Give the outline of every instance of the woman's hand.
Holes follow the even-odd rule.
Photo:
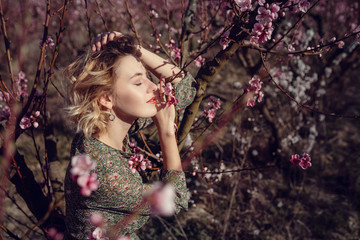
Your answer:
[[[113,32],[107,32],[98,34],[94,39],[92,45],[92,51],[99,51],[110,41],[116,40],[117,39],[124,35],[123,34],[119,32],[115,31],[111,31]]]
[[[153,120],[157,127],[159,132],[159,134],[174,135],[175,131],[174,130],[175,112],[175,108],[173,104],[169,104],[170,97],[171,96],[163,94],[165,93],[164,89],[165,85],[164,79],[162,78],[161,77],[160,81],[158,93],[159,93],[158,100],[159,103],[157,105],[158,110],[157,114],[153,117]]]

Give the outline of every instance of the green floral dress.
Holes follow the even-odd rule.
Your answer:
[[[120,229],[116,229],[117,235],[127,236],[131,239],[139,239],[135,232],[145,224],[149,218],[149,206],[139,207],[143,199],[143,195],[151,185],[143,183],[141,176],[138,172],[132,172],[127,161],[132,154],[130,147],[125,147],[124,151],[118,150],[111,147],[93,137],[87,139],[81,134],[77,134],[72,142],[71,157],[80,154],[88,154],[92,160],[96,162],[96,168],[94,171],[97,175],[99,183],[99,188],[88,197],[85,197],[80,194],[80,187],[72,180],[70,172],[71,166],[71,162],[66,172],[65,183],[66,215],[66,223],[67,231],[64,238],[68,240],[77,239],[90,239],[90,235],[97,228],[89,223],[89,216],[94,213],[101,214],[107,226],[111,227],[125,219],[127,224]],[[175,203],[177,212],[188,207],[188,192],[184,173],[180,171],[163,169],[160,175],[162,182],[172,184],[176,192]],[[192,86],[195,79],[188,73],[183,80],[175,85],[175,96],[180,100],[177,105],[177,109],[184,108],[192,102],[195,94],[195,88]],[[124,146],[128,146],[129,135],[145,127],[151,123],[151,119],[137,119],[124,140]],[[136,214],[132,213],[136,210]]]

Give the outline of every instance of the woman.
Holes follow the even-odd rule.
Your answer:
[[[96,227],[89,223],[89,217],[99,213],[104,223],[100,224],[103,230],[114,231],[111,227],[120,222],[126,222],[125,226],[116,229],[116,234],[111,236],[124,236],[130,239],[139,239],[134,232],[144,225],[149,217],[149,208],[138,208],[149,185],[143,183],[139,173],[131,170],[128,161],[132,154],[129,146],[129,135],[147,126],[153,120],[158,130],[163,160],[163,167],[161,175],[161,180],[174,186],[176,191],[175,203],[177,212],[182,208],[187,209],[187,191],[185,177],[182,168],[174,131],[175,107],[166,103],[171,96],[164,97],[163,82],[157,85],[147,78],[147,69],[161,79],[172,82],[175,86],[175,95],[179,100],[176,108],[183,108],[191,103],[196,90],[190,85],[195,81],[188,73],[185,78],[180,69],[147,50],[133,44],[132,39],[117,32],[103,33],[95,40],[91,51],[79,58],[67,68],[66,75],[73,83],[70,94],[71,105],[69,109],[70,116],[77,125],[79,132],[72,142],[71,157],[86,154],[97,164],[92,172],[96,173],[99,186],[90,196],[83,196],[81,190],[71,173],[71,162],[68,168],[65,181],[67,239],[82,239],[93,238],[99,235]]]

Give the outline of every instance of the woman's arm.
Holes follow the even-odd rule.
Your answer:
[[[141,53],[140,59],[148,70],[152,72],[155,76],[159,78],[164,77],[167,83],[169,80],[173,83],[177,83],[181,81],[184,77],[184,73],[180,73],[181,69],[174,65],[169,61],[166,60],[154,53],[140,46],[137,47]],[[92,49],[94,51],[99,50],[106,45],[108,41],[112,41],[124,35],[119,32],[113,31],[110,32],[99,34],[93,42]]]

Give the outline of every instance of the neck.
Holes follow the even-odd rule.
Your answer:
[[[123,143],[124,139],[132,124],[132,122],[126,122],[121,120],[117,118],[116,117],[114,121],[109,121],[106,129],[102,132],[97,135],[96,138],[102,142],[114,148],[119,150],[123,150]]]

